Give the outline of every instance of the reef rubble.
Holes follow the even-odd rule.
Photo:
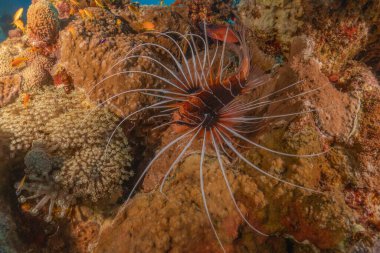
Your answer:
[[[324,153],[315,157],[283,157],[258,147],[239,146],[239,150],[254,164],[274,176],[301,186],[319,190],[315,192],[300,189],[268,177],[241,160],[224,155],[222,159],[232,192],[244,217],[267,237],[253,230],[235,209],[214,151],[207,152],[204,161],[204,178],[207,201],[212,220],[226,252],[268,252],[375,253],[380,251],[380,146],[379,25],[380,2],[374,1],[294,1],[240,0],[177,1],[172,6],[140,6],[126,0],[104,1],[59,1],[37,0],[31,4],[27,13],[26,31],[16,28],[0,46],[0,252],[122,253],[127,252],[220,252],[221,248],[209,223],[202,198],[199,173],[201,145],[199,140],[190,148],[168,176],[161,193],[159,187],[169,168],[179,155],[184,143],[177,143],[157,159],[137,189],[137,193],[125,202],[139,175],[159,150],[173,140],[173,127],[155,129],[162,121],[153,121],[154,112],[134,113],[158,101],[148,93],[126,91],[166,88],[165,80],[156,77],[168,75],[164,68],[176,69],[175,59],[186,47],[186,40],[180,34],[193,33],[202,36],[201,19],[213,24],[236,23],[243,25],[254,65],[271,75],[268,84],[244,95],[245,102],[261,96],[271,103],[253,112],[261,116],[276,119],[266,121],[249,139],[261,145],[281,152],[299,155]],[[288,115],[300,111],[305,113],[276,118],[280,114]]]

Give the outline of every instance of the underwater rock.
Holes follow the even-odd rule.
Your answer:
[[[29,7],[27,14],[27,33],[29,41],[32,46],[39,47],[44,47],[51,44],[55,43],[58,37],[59,33],[59,22],[58,13],[53,4],[46,0],[41,0],[34,3]]]
[[[11,211],[11,206],[7,203],[9,203],[9,188],[11,187],[9,183],[11,171],[10,173],[9,168],[10,164],[9,153],[9,148],[7,145],[9,137],[10,136],[0,131],[0,196],[0,252],[11,253],[15,253],[23,251],[24,245],[20,240],[17,234],[17,226]]]
[[[343,142],[348,140],[355,121],[356,113],[359,103],[356,93],[350,92],[344,92],[338,91],[335,87],[322,72],[321,65],[318,58],[311,57],[314,51],[312,40],[303,38],[295,38],[290,55],[292,56],[289,63],[290,68],[281,69],[282,75],[286,77],[292,75],[288,73],[295,72],[298,78],[288,83],[298,80],[305,80],[294,89],[300,89],[300,92],[305,92],[308,90],[318,89],[309,96],[306,95],[301,98],[304,104],[310,109],[315,107],[316,120],[320,131],[326,136]],[[329,94],[327,97],[325,94]]]

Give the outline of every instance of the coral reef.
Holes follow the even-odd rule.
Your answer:
[[[38,47],[43,47],[55,43],[58,37],[59,31],[59,22],[58,13],[53,4],[46,0],[41,0],[43,1],[38,1],[30,6],[28,10],[27,17],[27,33],[29,41],[33,46]]]
[[[191,155],[186,158],[167,183],[163,194],[156,192],[145,194],[139,194],[127,205],[113,222],[113,224],[103,229],[98,245],[95,252],[99,253],[108,252],[164,252],[168,250],[190,252],[219,252],[219,246],[213,238],[213,234],[204,211],[199,186],[199,172],[195,169],[200,163],[200,155]],[[239,235],[239,228],[243,222],[231,202],[221,174],[218,168],[218,162],[215,157],[207,157],[205,164],[205,187],[210,211],[218,231],[222,236],[226,248],[231,248]],[[239,197],[239,204],[247,213],[249,209],[242,200],[249,197],[253,207],[252,212],[259,212],[265,209],[266,203],[262,194],[255,184],[245,174],[229,170],[228,177],[234,182],[232,188]],[[197,244],[189,243],[189,241],[197,241]],[[220,203],[220,199],[225,200]]]
[[[46,204],[50,203],[46,219],[51,221],[56,204],[65,212],[75,199],[81,199],[85,201],[96,202],[121,190],[121,184],[131,176],[131,172],[126,170],[131,160],[127,141],[121,129],[115,130],[113,137],[106,146],[108,139],[117,124],[118,119],[104,109],[90,107],[86,101],[83,94],[77,92],[70,94],[54,89],[39,91],[31,95],[32,100],[26,109],[20,101],[1,109],[0,129],[12,135],[10,142],[10,149],[15,155],[29,151],[25,157],[26,168],[25,172],[26,178],[17,185],[18,192],[23,194],[20,198],[20,202],[35,201],[37,202],[31,212],[36,214],[44,208]],[[90,117],[86,118],[87,112],[89,112]]]
[[[376,34],[376,23],[379,17],[377,11],[380,3],[375,1],[363,1],[359,3],[356,1],[332,1],[333,3],[318,2],[312,1],[277,1],[255,0],[242,0],[238,6],[238,11],[244,25],[252,29],[261,49],[275,57],[279,63],[289,56],[290,45],[295,36],[302,34],[306,35],[315,41],[316,47],[314,53],[323,64],[323,71],[329,76],[338,74],[345,63],[359,53],[366,45],[369,42],[367,38],[370,29],[372,29],[372,33]],[[320,15],[316,16],[314,11],[318,9]]]
[[[271,76],[270,82],[244,95],[243,100],[249,102],[261,95],[263,106],[252,112],[253,116],[276,117],[264,121],[248,138],[264,146],[283,152],[300,155],[324,152],[321,156],[309,158],[280,156],[236,141],[239,152],[265,171],[284,180],[323,192],[313,192],[290,186],[268,177],[228,153],[223,158],[227,176],[238,205],[249,222],[268,236],[262,236],[251,229],[238,213],[230,197],[215,154],[207,147],[203,169],[206,197],[213,224],[227,252],[322,252],[378,252],[380,245],[380,196],[378,188],[380,184],[380,126],[380,87],[377,77],[379,73],[379,1],[327,1],[241,0],[236,9],[237,0],[178,1],[172,6],[144,6],[125,1],[59,1],[35,0],[29,8],[26,35],[15,29],[0,47],[0,252],[169,252],[221,252],[206,214],[200,188],[199,170],[201,145],[197,140],[167,178],[162,194],[157,189],[170,166],[186,143],[175,144],[156,160],[128,203],[122,204],[133,185],[132,175],[139,173],[159,150],[173,140],[173,128],[151,130],[161,122],[150,117],[155,113],[139,113],[116,129],[120,119],[155,102],[157,98],[139,93],[130,93],[112,98],[128,90],[166,88],[166,83],[153,75],[172,78],[161,64],[176,72],[178,68],[172,58],[179,55],[179,47],[191,58],[185,39],[177,34],[195,33],[204,36],[198,24],[205,19],[213,24],[237,23],[242,24],[252,57],[252,62]],[[106,108],[94,106],[107,100]],[[170,38],[162,34],[169,31],[173,32]],[[211,48],[218,44],[209,39]],[[202,52],[202,42],[196,46]],[[152,27],[143,26],[147,21]]]
[[[48,86],[53,84],[53,80],[50,73],[55,62],[55,57],[47,55],[33,47],[29,47],[25,41],[20,41],[16,39],[8,39],[0,49],[0,53],[4,56],[0,58],[0,107],[4,106],[14,101],[21,92],[28,92],[42,88],[44,86]],[[12,65],[13,61],[21,60],[20,64]]]
[[[118,25],[117,20],[124,20],[120,16],[130,19],[136,19],[133,13],[117,11],[120,17],[106,10],[98,8],[89,8],[95,19],[79,19],[72,22],[66,29],[61,32],[60,41],[60,58],[57,64],[65,69],[72,78],[75,87],[82,88],[89,93],[91,100],[99,102],[104,101],[119,93],[136,88],[157,88],[164,84],[152,76],[136,73],[140,70],[154,75],[158,75],[163,73],[157,64],[151,62],[147,57],[159,59],[161,63],[171,66],[170,55],[157,46],[148,45],[139,47],[129,55],[136,55],[128,60],[122,60],[133,47],[146,43],[157,43],[175,52],[175,45],[167,39],[163,38],[157,42],[156,36],[147,34],[137,34],[126,25],[125,21]],[[109,102],[110,109],[119,116],[127,115],[144,105],[152,102],[152,98],[136,93],[131,93],[116,97]],[[147,20],[157,20],[156,28],[170,29],[169,24],[173,25],[173,30],[183,32],[188,26],[181,18],[172,14],[166,15],[159,19],[153,15],[159,14],[155,11],[140,10],[139,20],[134,23],[139,24]],[[177,22],[165,21],[163,17],[175,17]],[[125,73],[122,71],[131,71]]]
[[[324,67],[331,68],[326,61],[321,63],[319,49],[312,37],[293,37],[288,53],[290,61],[280,68],[272,88],[270,84],[261,96],[280,89],[300,79],[304,81],[294,86],[285,93],[271,97],[272,100],[285,100],[281,104],[271,103],[263,110],[266,116],[290,113],[295,111],[312,110],[308,115],[291,119],[283,119],[267,123],[266,127],[252,137],[260,144],[278,150],[295,154],[307,154],[319,152],[332,145],[327,155],[310,159],[299,159],[278,157],[260,149],[248,148],[245,153],[254,163],[269,172],[284,179],[310,188],[324,190],[324,194],[311,194],[293,187],[286,186],[255,171],[242,162],[236,162],[235,166],[247,178],[244,185],[255,184],[256,190],[246,192],[259,192],[265,205],[264,210],[257,210],[255,198],[246,196],[243,190],[234,189],[238,196],[238,203],[244,206],[246,217],[262,231],[271,235],[282,235],[276,239],[271,237],[264,239],[252,232],[238,216],[231,220],[238,220],[240,237],[226,239],[226,230],[218,230],[228,252],[240,252],[243,248],[250,249],[254,252],[286,252],[289,245],[297,252],[310,252],[314,250],[344,252],[349,252],[357,250],[368,251],[375,250],[373,245],[378,239],[378,193],[376,186],[378,176],[374,169],[377,146],[372,140],[366,149],[356,144],[360,126],[365,127],[360,133],[371,132],[370,136],[378,136],[373,124],[375,112],[369,114],[363,107],[363,100],[372,102],[364,103],[373,110],[377,100],[371,94],[378,94],[378,81],[367,68],[355,62],[348,64],[341,78],[335,83],[324,72]],[[150,193],[140,193],[127,205],[123,207],[113,224],[105,228],[100,237],[97,252],[150,251],[164,252],[168,249],[185,249],[189,251],[197,251],[218,252],[217,241],[204,240],[204,231],[195,229],[208,228],[209,224],[205,216],[192,220],[195,215],[187,202],[190,198],[192,203],[199,201],[187,192],[195,192],[199,195],[199,177],[190,183],[188,174],[181,175],[186,170],[199,171],[199,161],[187,166],[188,157],[174,170],[180,170],[168,179],[166,197],[160,195],[156,190],[168,168],[178,155],[178,147],[173,147],[151,169],[143,182],[143,190]],[[146,221],[150,219],[162,221],[159,226],[149,225],[155,231],[153,234],[141,229],[133,229],[135,223]],[[178,234],[185,235],[202,243],[194,245],[177,238]],[[229,198],[218,195],[222,191],[214,190],[207,194],[208,199],[216,198],[213,193],[223,200]],[[164,146],[171,138],[172,132],[168,129],[162,142]],[[283,99],[306,92],[307,95],[290,100]],[[170,218],[161,213],[163,208],[169,208]],[[229,208],[219,201],[218,210]],[[174,228],[181,228],[182,232],[170,233]],[[180,222],[172,221],[177,215],[181,217]],[[358,168],[358,161],[366,162]],[[223,223],[223,217],[214,219]],[[214,179],[212,183],[223,185]],[[183,189],[177,187],[177,179]],[[266,64],[265,60],[256,64]],[[175,213],[179,208],[181,215]],[[186,187],[195,187],[193,191]],[[119,238],[111,242],[110,238]],[[368,159],[368,154],[375,158]],[[194,229],[194,222],[199,222]],[[363,119],[362,112],[367,115]],[[205,171],[212,170],[208,166]],[[345,156],[338,154],[343,151]],[[185,200],[180,195],[186,195]],[[230,240],[235,242],[229,245]]]

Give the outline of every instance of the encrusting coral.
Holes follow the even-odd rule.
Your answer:
[[[36,214],[42,211],[47,212],[46,220],[51,220],[55,210],[60,209],[64,214],[66,209],[77,200],[95,202],[120,192],[122,183],[131,176],[132,172],[127,170],[131,160],[130,152],[126,138],[121,129],[114,130],[119,119],[104,109],[92,107],[86,100],[83,93],[77,92],[70,94],[51,88],[44,91],[38,91],[31,95],[32,99],[26,108],[20,100],[0,110],[0,128],[11,135],[10,148],[14,155],[19,155],[29,151],[25,158],[26,170],[24,179],[17,184],[17,192],[22,194],[19,201],[35,204],[31,211]],[[108,139],[114,131],[113,138],[107,146]],[[47,211],[45,207],[49,203],[51,203]]]
[[[46,0],[42,0],[30,5],[27,14],[27,33],[29,41],[33,46],[37,47],[41,47],[55,43],[58,37],[59,31],[59,22],[58,13],[53,4]]]

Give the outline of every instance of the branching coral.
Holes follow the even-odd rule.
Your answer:
[[[53,4],[46,0],[42,0],[44,1],[39,1],[31,5],[28,10],[27,17],[27,34],[30,41],[32,45],[40,47],[54,43],[58,37],[59,29],[59,22],[58,13]]]
[[[115,131],[111,142],[107,145],[107,141],[118,122],[116,117],[104,109],[94,108],[84,100],[84,94],[77,92],[69,94],[53,89],[44,90],[31,95],[32,100],[26,108],[18,101],[0,110],[0,128],[12,135],[10,147],[15,156],[30,150],[24,158],[26,167],[25,172],[25,179],[20,182],[17,187],[19,192],[23,194],[19,201],[33,206],[30,210],[35,214],[42,212],[47,212],[46,220],[51,220],[58,209],[62,214],[66,213],[67,208],[77,200],[89,199],[94,202],[120,192],[122,183],[130,177],[132,173],[126,170],[131,162],[130,152],[126,138],[121,130]],[[36,139],[41,144],[36,144]]]

